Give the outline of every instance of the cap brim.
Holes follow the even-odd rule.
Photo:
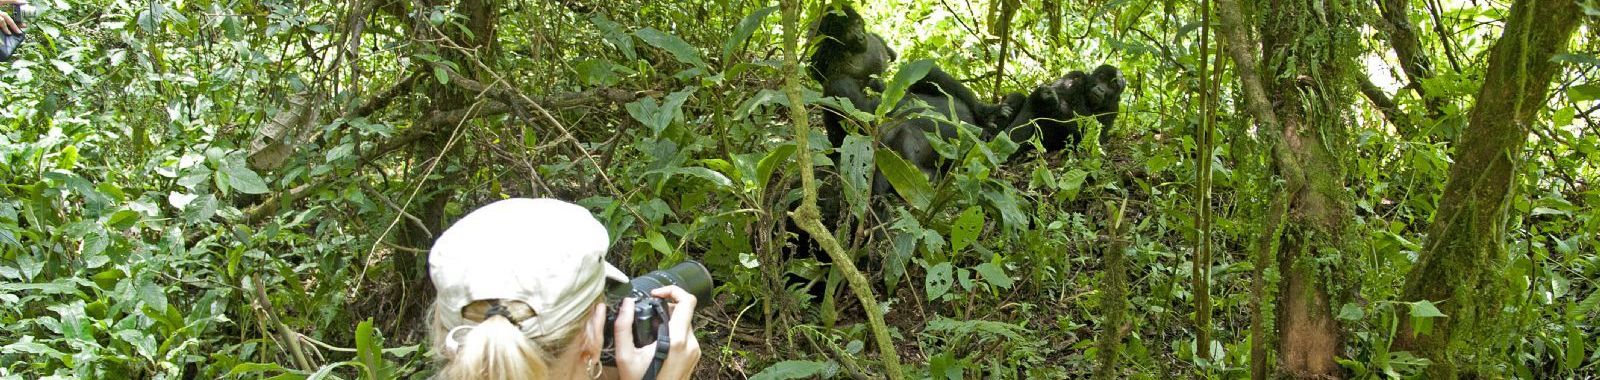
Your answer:
[[[623,272],[608,262],[603,262],[604,266],[604,271],[607,278],[614,281],[624,283],[629,281],[629,277]]]

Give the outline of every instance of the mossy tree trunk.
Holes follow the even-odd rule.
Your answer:
[[[1402,299],[1409,301],[1427,300],[1436,304],[1447,317],[1434,319],[1428,332],[1414,331],[1410,318],[1403,318],[1396,344],[1399,349],[1412,350],[1433,361],[1428,378],[1451,379],[1476,370],[1457,367],[1469,363],[1484,363],[1495,347],[1503,346],[1491,331],[1493,318],[1499,313],[1503,286],[1501,272],[1506,260],[1505,238],[1508,210],[1525,145],[1537,112],[1545,108],[1548,89],[1559,66],[1550,58],[1566,49],[1583,13],[1573,0],[1523,0],[1513,3],[1503,34],[1491,50],[1484,84],[1469,115],[1469,123],[1451,155],[1454,162],[1419,261],[1407,277]]]
[[[1274,100],[1273,107],[1280,120],[1281,139],[1273,149],[1288,151],[1276,160],[1279,167],[1298,164],[1300,175],[1283,175],[1289,198],[1289,214],[1277,260],[1282,278],[1279,284],[1278,330],[1279,356],[1284,374],[1301,378],[1339,377],[1341,371],[1336,361],[1341,345],[1340,328],[1331,311],[1336,303],[1329,285],[1338,283],[1341,257],[1354,254],[1347,246],[1348,224],[1352,217],[1351,193],[1344,184],[1344,168],[1336,147],[1346,144],[1346,120],[1341,116],[1348,105],[1346,68],[1356,67],[1352,55],[1353,26],[1341,15],[1351,11],[1341,1],[1275,0],[1266,3],[1260,17],[1263,47],[1262,64],[1269,74],[1265,86]]]
[[[1348,1],[1268,0],[1258,6],[1261,55],[1258,62],[1242,10],[1236,0],[1218,1],[1219,28],[1226,47],[1235,62],[1245,95],[1246,107],[1258,121],[1260,138],[1270,147],[1274,169],[1282,179],[1288,205],[1278,252],[1281,277],[1277,313],[1280,372],[1295,378],[1337,378],[1342,374],[1336,360],[1341,346],[1340,328],[1331,310],[1346,290],[1329,289],[1329,285],[1340,283],[1339,262],[1351,255],[1348,222],[1352,216],[1352,196],[1344,184],[1344,167],[1337,153],[1348,139],[1343,111],[1349,105],[1347,71],[1360,66],[1353,60],[1355,41],[1358,37],[1348,16],[1352,11]]]

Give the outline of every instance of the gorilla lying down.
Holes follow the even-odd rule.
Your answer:
[[[955,164],[942,158],[934,149],[930,137],[945,139],[958,138],[961,128],[976,128],[978,137],[985,140],[1003,135],[1020,144],[1012,159],[1021,155],[1034,144],[1026,143],[1037,137],[1046,152],[1063,150],[1075,145],[1084,133],[1078,122],[1092,119],[1101,123],[1101,131],[1109,131],[1116,117],[1119,101],[1126,84],[1117,68],[1103,64],[1091,73],[1072,71],[1059,80],[1038,86],[1030,94],[1011,93],[999,104],[980,101],[974,91],[937,66],[932,67],[925,76],[908,87],[905,95],[879,125],[875,143],[892,150],[931,179],[936,180]],[[826,133],[833,148],[839,148],[850,131],[845,127],[859,122],[851,117],[849,108],[870,113],[878,108],[885,85],[879,77],[897,57],[881,36],[867,31],[863,17],[847,4],[833,7],[817,21],[811,37],[816,49],[809,58],[809,76],[822,86],[822,96],[844,100],[836,106],[827,106],[823,116]],[[824,262],[830,262],[827,255],[815,255],[811,240],[802,230],[789,226],[798,237],[792,252]],[[827,225],[834,226],[843,200],[838,195],[823,199],[823,216]],[[875,197],[887,195],[892,189],[884,174],[874,171],[870,193]],[[811,282],[809,294],[821,295],[820,283]],[[879,220],[885,219],[880,207],[870,207]],[[841,155],[836,151],[830,155],[838,164]],[[879,260],[864,260],[869,267]]]
[[[928,140],[931,131],[941,138],[958,137],[958,122],[979,127],[983,139],[1006,134],[1011,140],[1022,144],[1012,158],[1021,156],[1033,146],[1025,143],[1037,136],[1046,152],[1060,151],[1077,144],[1085,130],[1077,122],[1092,119],[1101,123],[1102,139],[1113,126],[1126,82],[1117,68],[1102,64],[1091,73],[1072,71],[1059,80],[1039,86],[1027,95],[1012,92],[1000,104],[982,103],[971,89],[937,66],[909,87],[906,94],[894,107],[891,118],[880,126],[878,143],[893,150],[932,179],[947,171],[949,164],[939,157]],[[810,58],[809,75],[821,84],[823,96],[842,98],[855,109],[870,112],[878,107],[880,99],[866,91],[883,92],[884,84],[878,77],[896,57],[881,36],[867,31],[863,17],[849,5],[839,5],[820,17],[813,35],[816,47]],[[848,133],[846,125],[854,122],[843,109],[824,111],[824,123],[830,143],[837,149]],[[884,194],[889,186],[879,175],[873,186],[873,194]],[[928,116],[930,111],[943,117]]]

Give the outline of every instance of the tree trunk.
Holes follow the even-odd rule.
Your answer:
[[[1339,326],[1331,311],[1335,301],[1327,286],[1340,278],[1337,258],[1351,256],[1347,224],[1352,214],[1350,191],[1344,186],[1344,169],[1335,153],[1347,140],[1342,112],[1350,101],[1345,94],[1347,71],[1360,66],[1352,59],[1355,36],[1344,1],[1270,0],[1259,13],[1262,53],[1258,64],[1267,75],[1257,74],[1257,63],[1240,6],[1235,0],[1219,0],[1219,26],[1244,88],[1247,107],[1257,119],[1260,135],[1271,148],[1274,167],[1284,182],[1288,206],[1278,257],[1281,275],[1277,324],[1281,372],[1296,378],[1337,378],[1342,375],[1335,360],[1342,346]]]
[[[403,223],[402,237],[407,246],[427,250],[447,225],[445,208],[454,193],[454,188],[449,186],[429,186],[428,176],[441,174],[444,178],[437,182],[449,183],[454,174],[445,171],[448,154],[452,147],[449,140],[459,132],[457,125],[442,125],[432,129],[436,132],[422,137],[413,146],[412,169],[406,187],[408,195],[420,185],[414,204],[419,207],[414,213],[423,223]],[[463,0],[456,4],[456,12],[465,16],[470,35],[448,24],[434,27],[422,22],[412,28],[418,41],[429,41],[434,52],[455,64],[462,76],[484,82],[484,77],[473,60],[477,59],[492,65],[496,54],[496,3],[490,0]],[[468,92],[453,83],[443,84],[430,77],[419,82],[419,88],[430,100],[416,122],[421,124],[434,122],[433,115],[471,108],[477,94]],[[426,274],[426,255],[397,257],[396,268],[419,294],[431,294],[431,284]],[[429,5],[449,5],[450,1],[434,0]],[[461,49],[470,49],[476,57],[467,56]],[[470,114],[459,123],[471,123]],[[436,42],[441,36],[449,42]],[[421,311],[427,308],[410,308]]]
[[[1279,285],[1278,336],[1280,359],[1284,373],[1301,378],[1339,377],[1341,373],[1336,361],[1341,345],[1340,328],[1331,311],[1334,303],[1326,286],[1338,277],[1339,264],[1318,264],[1328,259],[1349,255],[1347,225],[1352,216],[1351,194],[1344,184],[1344,168],[1332,147],[1345,144],[1345,120],[1340,116],[1349,99],[1343,94],[1344,68],[1355,66],[1339,51],[1348,47],[1351,28],[1339,16],[1342,3],[1305,0],[1275,0],[1267,4],[1262,16],[1263,64],[1276,80],[1267,82],[1268,93],[1274,97],[1274,111],[1279,117],[1282,137],[1276,149],[1286,149],[1291,160],[1278,159],[1280,167],[1291,161],[1301,165],[1300,176],[1283,176],[1289,193],[1289,215],[1278,259],[1282,279]]]
[[[1396,344],[1400,349],[1413,350],[1433,361],[1428,378],[1455,379],[1462,371],[1457,366],[1472,363],[1486,363],[1494,348],[1505,345],[1486,330],[1499,312],[1502,293],[1501,271],[1506,259],[1504,240],[1508,209],[1527,137],[1538,111],[1545,108],[1548,88],[1558,67],[1550,58],[1567,47],[1583,13],[1572,0],[1523,0],[1513,3],[1504,33],[1491,50],[1485,81],[1470,112],[1468,125],[1452,155],[1453,165],[1419,261],[1407,277],[1402,299],[1410,301],[1428,300],[1438,305],[1447,317],[1436,319],[1427,333],[1414,334],[1410,318],[1403,318]]]

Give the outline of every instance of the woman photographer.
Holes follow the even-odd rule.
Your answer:
[[[549,199],[507,199],[481,207],[456,222],[438,238],[429,254],[430,275],[437,291],[430,318],[433,347],[445,362],[437,379],[597,379],[603,376],[631,380],[644,378],[658,347],[651,345],[635,349],[632,334],[632,300],[626,300],[620,308],[613,331],[604,331],[606,311],[603,293],[608,280],[627,282],[624,274],[603,260],[610,241],[606,229],[586,209],[570,203]],[[700,356],[699,346],[690,328],[696,297],[675,286],[658,289],[651,295],[674,302],[668,324],[670,347],[655,379],[688,379]],[[616,369],[601,365],[603,334],[614,334]]]
[[[29,0],[0,0],[0,9],[4,9],[0,13],[0,35],[18,35],[22,34],[24,25],[18,20],[13,19],[9,12],[14,6],[27,4]]]

